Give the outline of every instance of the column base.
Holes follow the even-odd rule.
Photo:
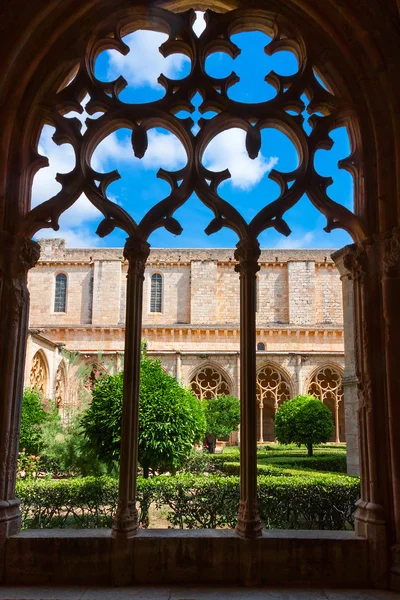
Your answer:
[[[14,499],[0,501],[0,542],[6,538],[16,534],[20,531],[21,525],[20,500],[16,498]]]
[[[389,557],[387,539],[387,527],[382,506],[372,503],[360,500],[356,503],[357,507],[355,518],[355,531],[356,535],[367,539],[369,546],[369,571],[372,585],[377,588],[387,589],[389,583],[388,579],[389,569]]]
[[[112,532],[112,538],[129,539],[135,537],[137,534],[139,529],[138,518],[138,513],[135,502],[129,502],[128,504],[118,505],[114,521]]]
[[[391,558],[390,581],[390,589],[394,591],[400,592],[400,545],[393,545],[390,550]]]
[[[253,508],[248,509],[246,501],[241,501],[239,506],[238,519],[236,529],[236,533],[241,537],[245,539],[254,539],[262,536],[262,526],[257,505],[251,507]]]

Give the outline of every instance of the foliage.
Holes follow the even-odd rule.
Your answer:
[[[69,423],[64,425],[60,422],[46,424],[43,429],[42,436],[42,466],[57,476],[74,476],[78,475],[87,476],[98,476],[106,474],[109,470],[105,464],[101,462],[83,434],[83,430],[80,422],[81,418],[81,414],[77,413]]]
[[[159,361],[150,359],[143,355],[141,362],[141,374],[139,416],[139,461],[147,477],[149,470],[161,472],[179,469],[190,453],[194,443],[201,442],[205,432],[205,417],[199,401],[192,392],[182,387],[175,379],[164,372]],[[119,460],[123,386],[123,372],[114,375],[104,376],[97,383],[93,391],[92,402],[81,421],[85,435],[91,447],[101,460],[110,466]]]
[[[280,467],[288,467],[292,469],[300,468],[303,469],[311,469],[317,471],[324,471],[340,473],[347,473],[347,463],[345,454],[333,453],[329,454],[315,455],[315,453],[312,457],[295,455],[273,456],[265,458],[259,458],[257,463],[262,464],[276,465]]]
[[[42,466],[40,456],[36,455],[29,455],[24,449],[18,453],[17,472],[17,478],[27,479],[36,478],[41,476],[45,476],[42,470]]]
[[[353,526],[353,515],[356,501],[359,496],[359,478],[324,473],[324,475],[258,476],[258,494],[261,518],[266,528],[344,529]],[[223,476],[199,476],[184,474],[177,476],[161,476],[149,479],[138,478],[138,504],[142,526],[148,525],[148,513],[150,505],[168,507],[167,518],[174,527],[187,528],[235,527],[239,500],[239,478]],[[52,527],[110,527],[117,502],[118,481],[109,477],[88,477],[62,480],[17,480],[17,493],[22,502],[23,528]]]
[[[40,392],[36,389],[30,389],[28,388],[24,390],[22,402],[20,438],[20,449],[31,455],[36,455],[40,454],[43,444],[43,430],[46,424],[51,424],[56,423],[59,419],[56,408],[49,400],[44,400]]]
[[[216,438],[221,438],[230,435],[233,431],[237,431],[240,421],[240,403],[239,399],[233,396],[225,395],[221,395],[208,399],[203,400],[206,420],[206,431],[211,451],[214,452]]]
[[[267,464],[257,464],[257,474],[260,475],[286,476],[291,476],[292,474],[288,470]],[[233,475],[240,476],[240,462],[231,462],[227,461],[222,464],[222,472],[227,475]]]
[[[313,396],[305,395],[300,395],[295,398],[282,404],[278,410],[275,417],[275,434],[279,442],[285,444],[295,443],[299,445],[305,444],[307,448],[309,457],[313,455],[313,445],[329,441],[332,435],[334,428],[332,417],[329,408]]]

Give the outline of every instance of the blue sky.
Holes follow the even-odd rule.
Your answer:
[[[287,137],[279,131],[270,129],[263,131],[261,152],[255,161],[248,158],[244,145],[245,133],[238,129],[232,129],[217,136],[209,145],[204,156],[204,164],[210,170],[219,171],[229,167],[232,177],[220,186],[219,194],[230,202],[249,220],[265,205],[278,197],[278,186],[268,178],[270,170],[290,171],[297,167],[297,154],[293,145]],[[149,208],[169,194],[169,185],[156,177],[157,169],[177,170],[185,165],[186,155],[178,139],[164,129],[149,131],[149,147],[142,161],[133,156],[129,130],[120,130],[107,138],[97,147],[92,159],[92,166],[103,173],[117,168],[122,178],[108,188],[109,197],[130,212],[136,219],[142,217]],[[129,83],[119,97],[126,103],[149,102],[162,97],[165,91],[156,81],[161,72],[172,78],[182,78],[188,74],[190,66],[189,59],[182,55],[174,55],[164,59],[157,49],[168,36],[155,32],[139,31],[124,38],[132,51],[125,57],[115,51],[103,52],[97,59],[95,76],[104,81],[112,81],[122,74]],[[280,52],[270,58],[263,51],[270,38],[259,32],[235,34],[231,39],[241,48],[241,54],[234,60],[222,53],[215,53],[208,58],[206,69],[214,77],[228,76],[233,69],[241,80],[228,91],[231,98],[244,102],[263,102],[275,96],[275,90],[263,80],[265,75],[272,70],[284,75],[295,73],[298,67],[296,57],[288,52]],[[322,231],[327,222],[305,197],[284,216],[293,233],[287,238],[270,229],[263,233],[259,239],[262,247],[295,248],[339,248],[352,241],[345,231],[336,230],[329,234]],[[153,247],[233,247],[237,241],[236,234],[226,229],[210,236],[205,235],[204,230],[213,217],[211,212],[194,196],[174,214],[183,227],[181,236],[174,236],[162,229],[154,232],[149,240]],[[102,217],[83,195],[60,219],[60,229],[56,233],[49,229],[39,231],[36,237],[65,237],[69,247],[122,247],[127,234],[118,229],[103,240],[94,234]],[[38,150],[49,158],[50,166],[38,172],[34,181],[32,199],[33,206],[48,199],[60,190],[60,186],[55,180],[56,173],[70,172],[75,163],[74,153],[70,145],[57,146],[52,140],[53,128],[44,126]],[[333,177],[334,183],[328,189],[329,196],[352,210],[353,203],[353,188],[351,175],[337,168],[337,161],[349,155],[350,146],[346,130],[341,127],[330,134],[335,143],[330,151],[318,151],[314,165],[321,175]],[[204,22],[200,13],[194,29],[199,33]],[[84,124],[87,114],[68,113],[67,117],[78,117]],[[197,95],[193,102],[197,107],[202,99]],[[201,116],[197,111],[191,115],[195,121]],[[305,130],[309,131],[306,113]],[[202,116],[211,119],[212,113]],[[182,117],[190,116],[183,112]]]

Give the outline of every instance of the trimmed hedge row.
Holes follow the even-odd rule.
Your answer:
[[[345,529],[352,527],[355,503],[359,496],[359,482],[357,478],[343,476],[293,475],[289,476],[259,476],[258,481],[258,491],[261,518],[265,528]],[[149,522],[149,509],[151,504],[168,509],[167,518],[173,527],[186,528],[210,528],[235,526],[240,497],[239,478],[234,476],[195,476],[190,473],[176,476],[160,476],[150,479],[138,478],[138,506],[141,527],[147,527]],[[117,480],[108,477],[89,477],[63,480],[18,480],[17,493],[22,502],[23,529],[33,528],[72,527],[79,528],[110,527],[117,500],[118,490]]]
[[[298,456],[281,452],[277,453],[258,451],[257,456],[258,466],[270,466],[270,469],[263,469],[259,470],[259,474],[272,474],[279,475],[278,471],[284,468],[303,468],[312,469],[318,471],[327,471],[335,473],[346,473],[347,468],[346,461],[346,455],[343,453],[334,453],[318,454],[311,457],[305,456],[304,452]],[[230,466],[235,463],[239,464],[240,457],[239,452],[235,453],[231,452],[217,455],[197,452],[188,459],[185,464],[185,471],[195,474],[201,474],[205,472],[212,473],[222,472],[234,475],[239,474],[239,468],[230,467],[226,468],[228,462]],[[273,471],[277,468],[277,472]]]
[[[338,473],[346,473],[347,469],[346,455],[339,454],[335,455],[330,454],[328,455],[316,455],[311,457],[305,456],[295,456],[263,457],[258,458],[259,463],[264,464],[283,466],[291,468],[299,467],[303,469],[306,468],[318,471],[326,471]]]

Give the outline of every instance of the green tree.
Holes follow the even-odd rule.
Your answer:
[[[308,450],[308,456],[313,456],[313,445],[328,442],[331,438],[334,428],[332,416],[328,407],[324,405],[321,401],[310,395],[300,395],[295,398],[282,404],[276,413],[275,422],[275,435],[279,442],[283,444],[287,444],[294,443],[300,445],[304,444]]]
[[[178,469],[189,455],[194,443],[200,442],[204,437],[206,425],[203,409],[199,401],[192,392],[182,387],[175,379],[164,372],[159,361],[150,359],[143,355],[141,362],[140,400],[139,409],[139,461],[147,478],[149,470],[161,472]],[[97,382],[93,392],[92,402],[81,421],[85,435],[101,461],[111,465],[119,460],[123,388],[123,372],[114,375],[104,376]]]
[[[39,454],[42,448],[42,431],[45,424],[50,421],[57,418],[57,411],[50,401],[45,401],[38,389],[32,389],[26,388],[23,394],[21,416],[20,439],[20,450],[24,449],[29,454]],[[48,410],[44,408],[45,404]]]
[[[210,453],[215,453],[215,447],[217,438],[228,436],[234,431],[237,431],[240,420],[240,403],[239,399],[233,396],[225,395],[220,395],[209,399],[203,400],[206,420],[206,437]]]

